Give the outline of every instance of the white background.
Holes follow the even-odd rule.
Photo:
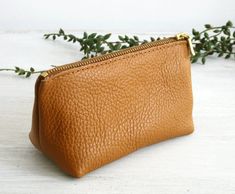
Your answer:
[[[134,0],[81,0],[65,0],[67,1],[51,0],[0,0],[0,30],[52,30],[56,30],[61,27],[67,30],[95,31],[126,32],[177,32],[182,31],[191,32],[192,27],[201,28],[206,23],[211,23],[217,25],[224,24],[228,19],[235,21],[235,0],[199,0],[195,1],[189,0],[178,0],[174,1],[166,0],[161,1],[153,0],[146,0],[142,1]]]

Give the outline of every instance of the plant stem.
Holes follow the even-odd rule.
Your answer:
[[[31,72],[29,73],[36,74],[41,73],[45,71],[46,70],[42,71],[44,70],[40,71],[36,71],[32,72],[27,70],[25,70],[26,73]],[[7,68],[1,68],[0,71],[14,71],[15,73],[15,69]]]
[[[204,30],[199,33],[202,34],[209,31],[219,29],[221,29],[221,26],[218,26],[210,28]],[[229,28],[235,29],[235,26],[231,27]]]
[[[6,69],[2,68],[4,69],[0,69],[0,71],[15,71],[15,69],[5,68]]]

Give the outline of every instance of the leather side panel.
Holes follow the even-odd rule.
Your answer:
[[[29,134],[29,137],[32,143],[36,148],[40,150],[42,148],[40,148],[39,131],[39,117],[38,100],[38,92],[41,80],[40,75],[37,79],[37,80],[35,84],[35,94],[33,110],[32,115],[33,115],[32,118],[32,123],[31,130]]]

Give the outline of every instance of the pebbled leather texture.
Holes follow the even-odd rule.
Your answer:
[[[192,92],[189,53],[186,41],[177,41],[175,42],[166,44],[123,55],[111,59],[64,71],[43,79],[39,76],[35,88],[35,100],[33,114],[33,122],[30,134],[30,139],[35,146],[50,158],[64,171],[73,176],[80,177],[91,171],[132,152],[142,147],[175,137],[193,133],[192,108]]]

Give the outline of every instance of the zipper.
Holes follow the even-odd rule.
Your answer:
[[[177,41],[183,40],[187,40],[188,45],[189,49],[191,55],[194,56],[195,54],[191,40],[190,36],[186,33],[180,33],[172,37],[166,38],[148,43],[141,45],[128,48],[122,50],[107,54],[84,60],[70,64],[62,65],[41,73],[41,76],[44,78],[48,77],[50,75],[63,71],[70,69],[88,65],[89,64],[98,62],[109,59],[115,57],[138,51],[149,48],[154,46],[161,45]]]
[[[187,40],[191,55],[194,56],[195,54],[195,53],[191,39],[191,37],[186,33],[180,33],[176,35],[176,39],[178,40],[185,39]]]

